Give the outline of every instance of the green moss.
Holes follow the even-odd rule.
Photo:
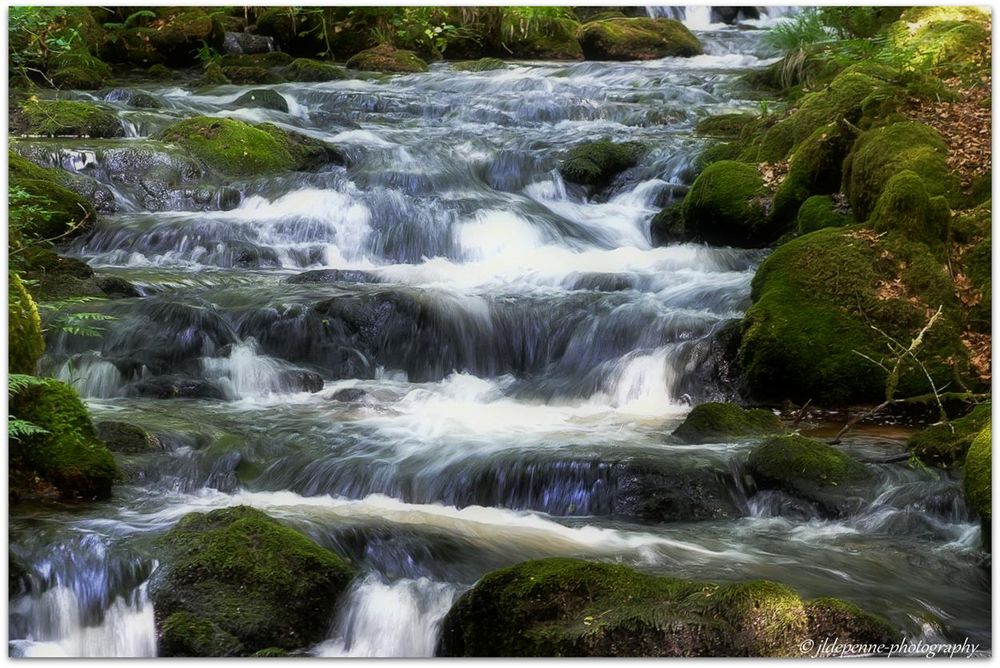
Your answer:
[[[347,77],[343,69],[332,64],[305,58],[300,58],[293,61],[281,71],[283,75],[288,81],[311,82],[322,82],[346,79]]]
[[[221,72],[231,83],[255,85],[283,83],[285,80],[283,76],[267,68],[261,67],[221,66]]]
[[[917,174],[909,170],[904,170],[892,176],[885,186],[871,215],[870,222],[875,230],[881,232],[897,230],[905,234],[910,238],[932,245],[940,246],[948,236],[948,227],[950,219],[950,211],[943,197],[930,198],[922,180]]]
[[[250,176],[292,169],[309,169],[322,162],[336,159],[335,151],[319,140],[282,130],[271,124],[252,125],[235,119],[196,117],[173,124],[165,129],[161,136],[166,141],[177,143],[212,168],[229,175],[238,176]]]
[[[146,73],[150,78],[160,80],[168,80],[173,78],[176,76],[173,70],[160,63],[156,63],[147,68]]]
[[[252,108],[260,108],[288,112],[288,104],[284,97],[279,93],[270,89],[254,89],[245,93],[235,100],[234,104],[241,107]]]
[[[90,500],[110,497],[112,484],[119,472],[109,451],[97,438],[86,408],[73,388],[54,379],[46,379],[39,384],[20,391],[11,399],[11,414],[44,429],[47,433],[33,435],[11,443],[10,466],[12,472],[29,472],[41,481],[55,488],[61,498],[69,500]]]
[[[827,195],[809,197],[800,207],[797,215],[796,224],[797,234],[802,235],[821,229],[829,227],[842,227],[854,223],[853,216],[838,211],[833,198]]]
[[[896,632],[884,618],[867,612],[852,603],[829,597],[823,597],[810,600],[805,603],[805,611],[808,617],[811,636],[817,639],[835,639],[842,644],[880,644],[886,638],[894,637]]]
[[[10,272],[8,286],[8,368],[10,373],[25,374],[33,374],[44,351],[44,342],[39,314],[36,303],[17,273]]]
[[[702,54],[702,46],[696,37],[680,22],[669,19],[629,18],[610,18],[604,20],[587,22],[579,28],[578,39],[587,60],[646,60],[670,57],[687,57]]]
[[[552,558],[526,562],[488,574],[454,604],[443,622],[437,654],[444,656],[798,656],[800,643],[810,636],[809,619],[797,593],[778,582],[754,581],[722,585],[647,575],[621,565]]]
[[[156,9],[157,17],[150,25],[149,40],[158,53],[162,55],[168,64],[177,65],[192,65],[197,62],[199,50],[204,47],[220,49],[223,41],[224,31],[218,18],[197,7],[165,7]]]
[[[40,167],[10,150],[9,154],[9,186],[23,189],[30,197],[29,205],[35,209],[25,210],[19,217],[19,239],[11,239],[12,245],[59,237],[66,240],[66,234],[72,227],[78,233],[86,230],[96,220],[96,213],[92,204],[86,199],[64,186],[71,185],[69,175],[64,170]]]
[[[427,64],[412,51],[397,49],[383,44],[360,52],[348,59],[346,63],[347,68],[365,71],[370,71],[392,73],[413,73],[424,72],[428,70]]]
[[[972,71],[989,70],[989,58],[990,16],[977,8],[965,7],[934,7],[930,8],[914,8],[906,12],[899,23],[893,25],[889,33],[894,49],[911,69],[929,69],[942,78],[968,74]]]
[[[638,142],[630,142],[616,143],[605,139],[581,144],[571,149],[559,166],[559,170],[564,179],[572,183],[587,185],[604,185],[619,173],[635,165],[646,151],[645,146]]]
[[[741,143],[735,142],[723,142],[711,145],[704,150],[699,156],[696,161],[695,166],[698,172],[702,171],[710,164],[724,160],[737,160],[741,154],[744,148]]]
[[[700,120],[696,127],[696,134],[727,138],[737,138],[748,127],[756,123],[756,117],[751,114],[739,113],[724,114],[709,116]]]
[[[227,85],[231,83],[220,65],[214,62],[209,62],[203,69],[201,78],[199,83],[203,85]]]
[[[929,197],[941,196],[952,197],[958,191],[956,178],[951,172],[946,161],[948,153],[946,145],[935,130],[917,122],[900,122],[865,132],[857,139],[848,158],[845,162],[842,190],[848,197],[853,211],[858,220],[866,220],[872,212],[885,186],[893,176],[905,170],[913,171],[922,181]]]
[[[44,100],[32,98],[21,104],[20,111],[25,125],[20,129],[20,134],[51,136],[82,136],[98,138],[119,137],[124,134],[123,128],[114,114],[91,103],[66,100]]]
[[[166,618],[162,623],[158,649],[160,656],[185,657],[220,657],[239,656],[243,654],[243,647],[239,640],[210,621],[186,612],[177,612]]]
[[[983,530],[983,545],[990,547],[991,523],[991,489],[992,467],[991,424],[988,420],[986,425],[973,440],[965,461],[964,486],[967,506],[980,517]]]
[[[756,160],[773,163],[787,157],[797,145],[819,129],[832,123],[840,123],[845,120],[856,126],[864,126],[862,119],[871,108],[886,100],[893,100],[896,94],[893,87],[883,80],[857,72],[846,72],[839,75],[823,90],[805,95],[800,101],[796,110],[767,130],[762,139]]]
[[[959,339],[961,320],[952,282],[943,261],[922,244],[894,231],[877,238],[855,228],[827,228],[802,236],[777,248],[760,266],[752,282],[752,307],[746,312],[738,360],[751,395],[758,400],[803,402],[810,399],[820,405],[845,405],[883,401],[886,395],[886,372],[863,356],[888,363],[886,341],[871,328],[875,326],[898,341],[909,342],[927,322],[929,312],[941,304],[944,314],[925,337],[919,355],[938,387],[950,385],[957,389],[977,385],[968,368],[968,354]],[[895,398],[925,394],[930,389],[921,369],[909,361],[902,362]]]
[[[480,72],[500,70],[506,68],[506,63],[502,60],[498,58],[488,57],[475,60],[455,62],[452,66],[454,70],[459,71]]]
[[[100,88],[106,84],[106,76],[96,69],[79,66],[72,66],[59,69],[52,74],[51,78],[56,87],[61,89],[94,90]]]
[[[967,325],[974,331],[984,333],[991,333],[991,296],[992,286],[991,282],[992,264],[992,237],[990,233],[989,218],[989,207],[986,208],[985,224],[968,250],[961,257],[961,269],[968,278],[978,300],[970,306],[967,318]],[[961,215],[957,220],[963,222]]]
[[[653,217],[650,223],[650,232],[651,240],[654,246],[662,246],[686,241],[681,203],[677,202],[665,207]]]
[[[716,442],[721,439],[736,438],[744,438],[779,433],[783,430],[781,420],[767,409],[745,409],[732,404],[711,402],[695,406],[682,423],[672,434],[686,442],[693,443]]]
[[[524,31],[522,19],[513,13],[504,12],[500,25],[501,45],[502,53],[507,54],[514,58],[527,59],[562,60],[581,60],[584,56],[580,43],[577,39],[579,25],[576,21],[564,18],[540,16],[531,20],[535,23],[533,30]]]
[[[759,489],[777,489],[814,504],[824,515],[837,516],[856,507],[855,501],[874,478],[864,465],[852,459],[835,448],[817,440],[793,434],[772,438],[751,451],[747,464],[747,471]]]
[[[288,65],[294,61],[293,56],[287,53],[280,51],[270,51],[270,52],[251,54],[228,54],[218,59],[218,65],[225,67],[260,67],[265,68],[278,67]],[[303,59],[309,62],[318,62],[307,59]]]
[[[842,164],[849,151],[853,138],[849,132],[842,129],[839,124],[833,123],[820,127],[798,145],[788,160],[788,172],[775,194],[771,216],[776,225],[786,230],[794,220],[803,202],[813,195],[824,195],[839,192],[842,176]]]
[[[279,523],[260,511],[242,506],[208,512],[188,514],[158,541],[163,563],[151,586],[157,619],[162,630],[174,615],[182,613],[185,624],[194,624],[197,638],[208,638],[210,646],[221,635],[227,649],[245,655],[272,647],[288,650],[300,649],[325,637],[335,604],[355,573],[350,564],[298,532]],[[228,638],[233,638],[239,644],[236,650]]]
[[[947,468],[962,462],[973,441],[981,431],[990,424],[991,414],[991,403],[986,403],[978,406],[965,416],[945,423],[934,425],[912,436],[908,442],[909,450],[921,460],[928,464]]]
[[[768,225],[766,211],[769,194],[755,165],[725,160],[712,163],[696,179],[683,201],[683,215],[686,234],[692,238],[714,244],[747,247],[763,245],[777,237],[777,233]]]

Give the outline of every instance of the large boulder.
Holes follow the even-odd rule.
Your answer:
[[[896,632],[885,621],[844,602],[825,599],[805,603],[794,590],[776,582],[758,581],[717,584],[656,576],[634,571],[626,566],[561,558],[530,561],[489,573],[455,603],[442,622],[437,655],[450,657],[691,656],[801,656],[804,640],[838,637],[840,642],[891,642]]]
[[[282,76],[289,81],[302,82],[323,82],[346,79],[347,76],[343,69],[330,63],[306,58],[297,58],[282,69]]]
[[[774,240],[780,231],[772,226],[768,218],[769,192],[756,165],[728,160],[711,163],[697,178],[685,197],[682,207],[685,235],[692,239],[718,245],[745,247],[762,246]]]
[[[580,27],[578,38],[586,60],[648,60],[669,57],[687,57],[702,54],[701,42],[681,23],[672,19],[632,18],[608,18],[603,20],[589,22]]]
[[[983,543],[989,550],[991,543],[991,491],[992,469],[991,426],[989,421],[975,438],[968,452],[965,462],[964,485],[966,502],[969,508],[979,516],[981,522],[983,538]]]
[[[769,401],[792,400],[801,403],[810,399],[823,406],[881,402],[886,398],[888,373],[878,365],[892,367],[886,336],[909,345],[940,304],[942,315],[923,339],[918,356],[938,386],[980,387],[969,366],[969,352],[960,341],[961,320],[953,283],[943,261],[925,245],[897,232],[880,235],[858,227],[820,229],[779,246],[759,267],[751,286],[752,305],[745,314],[738,360],[742,376],[753,399]],[[903,358],[892,393],[895,399],[926,394],[931,390],[923,370],[909,358]]]
[[[779,490],[812,503],[824,515],[837,516],[858,506],[858,501],[863,498],[874,475],[862,464],[833,447],[817,440],[794,434],[772,438],[754,449],[748,458],[747,469],[758,489]]]
[[[985,403],[977,406],[965,416],[956,419],[931,426],[913,435],[908,442],[908,448],[918,458],[928,464],[947,468],[961,464],[974,440],[981,431],[991,424],[991,403]]]
[[[55,496],[65,500],[92,500],[108,498],[118,470],[111,453],[97,437],[86,408],[72,387],[55,379],[37,379],[32,384],[14,393],[10,401],[11,416],[39,427],[42,431],[12,439],[9,456],[12,497]]]
[[[350,69],[364,71],[388,73],[413,73],[426,72],[428,68],[426,63],[412,51],[397,49],[389,45],[383,44],[360,52],[348,59],[345,65]]]
[[[298,651],[325,638],[336,602],[355,573],[352,565],[297,531],[283,525],[257,509],[239,506],[205,513],[189,513],[157,541],[162,565],[155,571],[150,585],[159,636],[158,648],[160,656],[246,656],[268,648]]]
[[[619,173],[637,164],[647,148],[640,142],[626,142],[618,143],[607,140],[599,140],[581,144],[571,149],[559,166],[560,173],[566,181],[576,184],[598,186],[607,184]]]
[[[161,134],[161,139],[178,144],[213,169],[231,176],[253,176],[287,170],[301,170],[313,168],[333,162],[340,163],[344,159],[337,151],[323,142],[297,133],[288,132],[270,124],[253,125],[234,119],[202,117],[193,117],[168,126]]]
[[[800,207],[810,196],[834,194],[839,191],[842,178],[842,164],[850,149],[854,137],[852,132],[835,123],[820,127],[798,145],[788,158],[788,171],[774,195],[771,217],[784,232],[795,220]]]
[[[717,442],[721,440],[739,438],[748,438],[779,433],[784,430],[780,419],[769,410],[761,409],[745,409],[732,404],[713,402],[696,405],[682,423],[673,433],[676,438],[689,443]]]
[[[912,239],[919,240],[932,246],[940,246],[948,239],[951,213],[946,200],[943,196],[930,197],[923,181],[916,173],[910,170],[904,170],[890,177],[878,199],[869,221],[874,230],[881,232],[897,230]]]
[[[803,235],[811,232],[829,227],[843,227],[854,223],[853,216],[843,211],[832,197],[827,195],[816,195],[808,198],[801,204],[797,212],[795,230],[798,235]]]
[[[914,122],[899,122],[863,133],[856,140],[844,165],[842,190],[848,197],[853,212],[858,221],[865,220],[872,214],[883,191],[891,179],[905,170],[912,172],[922,181],[928,197],[953,196],[958,188],[957,180],[947,164],[948,148],[936,131],[925,125]]]

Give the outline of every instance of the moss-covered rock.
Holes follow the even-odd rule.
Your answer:
[[[104,100],[111,102],[119,102],[131,107],[142,109],[157,109],[163,106],[156,97],[144,91],[132,88],[115,88],[104,94]]]
[[[683,202],[683,215],[686,234],[691,238],[713,244],[746,247],[760,246],[774,240],[778,235],[768,222],[769,193],[755,165],[735,161],[723,160],[711,164],[697,177]]]
[[[981,522],[983,538],[983,544],[989,549],[991,542],[991,490],[992,468],[991,422],[987,422],[986,426],[976,436],[972,443],[965,460],[964,485],[966,503],[969,508],[979,516]]]
[[[224,30],[220,21],[201,8],[193,7],[158,8],[156,19],[149,24],[149,39],[151,44],[169,65],[180,66],[194,65],[198,60],[199,50],[205,47],[221,50],[224,37]]]
[[[894,231],[882,236],[854,227],[821,229],[781,245],[760,265],[752,284],[752,305],[745,315],[738,361],[750,394],[757,400],[803,402],[810,399],[822,406],[880,402],[886,398],[887,372],[862,355],[890,365],[885,339],[871,328],[877,327],[896,340],[908,343],[926,325],[930,313],[942,305],[944,314],[924,338],[919,356],[938,386],[978,386],[969,372],[968,353],[960,341],[960,317],[953,285],[943,261],[923,244]],[[902,362],[894,399],[926,394],[930,389],[922,370],[907,359]]]
[[[912,239],[919,240],[930,245],[940,246],[947,238],[949,234],[950,210],[944,196],[930,197],[922,179],[914,171],[904,170],[892,176],[885,186],[868,221],[876,231],[883,232],[891,230],[898,230]]]
[[[155,435],[135,425],[117,421],[102,421],[95,425],[96,433],[99,439],[105,443],[109,450],[127,454],[138,454],[155,451],[162,449],[162,445]]]
[[[707,136],[726,138],[738,138],[747,127],[755,124],[757,119],[754,115],[745,113],[729,113],[709,116],[700,120],[696,126],[696,134]]]
[[[669,57],[687,57],[702,54],[702,47],[699,41],[681,22],[669,19],[634,18],[611,18],[603,20],[587,22],[579,28],[578,38],[586,60],[648,60]]]
[[[245,93],[235,100],[233,104],[240,107],[249,108],[261,108],[285,112],[288,113],[288,104],[284,97],[279,93],[271,89],[254,89]]]
[[[893,25],[888,33],[899,58],[904,59],[912,69],[929,69],[942,78],[965,75],[975,70],[989,67],[989,48],[990,18],[988,13],[977,7],[959,6],[941,6],[937,7],[913,7],[904,12],[899,22]]]
[[[350,69],[365,71],[392,73],[416,73],[428,71],[427,64],[412,51],[397,49],[391,46],[383,44],[360,52],[348,59],[345,65]]]
[[[577,37],[579,25],[576,21],[567,18],[549,17],[539,17],[531,19],[535,23],[534,30],[525,31],[522,24],[523,19],[512,13],[505,12],[502,17],[499,32],[500,38],[496,46],[501,54],[520,59],[568,60],[583,60],[584,55]],[[479,46],[476,53],[483,52]]]
[[[302,135],[282,130],[271,124],[252,125],[235,119],[200,117],[193,117],[166,127],[161,136],[166,141],[176,143],[212,168],[231,176],[251,176],[286,170],[313,168],[322,164],[343,160],[340,154],[321,141]]]
[[[91,103],[67,100],[45,100],[32,98],[20,104],[20,127],[12,127],[12,131],[25,135],[40,136],[78,136],[100,138],[120,137],[124,135],[123,127],[112,112]]]
[[[880,643],[882,639],[896,636],[897,632],[883,618],[865,611],[853,603],[830,597],[823,597],[805,601],[805,610],[808,618],[811,637],[817,641],[836,639],[840,643],[851,644]]]
[[[305,82],[322,82],[346,79],[347,76],[343,69],[330,63],[299,57],[282,69],[282,74],[288,81]]]
[[[99,69],[80,66],[71,66],[58,69],[51,76],[53,84],[59,89],[95,90],[104,86],[106,82],[106,73],[102,73]]]
[[[202,71],[202,75],[198,83],[203,86],[224,85],[230,84],[231,82],[224,72],[222,68],[218,63],[210,62],[205,65]]]
[[[686,241],[683,219],[682,202],[673,202],[662,209],[650,220],[650,233],[651,241],[654,246],[663,246]]]
[[[907,443],[911,452],[925,463],[946,468],[961,464],[973,441],[977,436],[991,422],[991,403],[986,403],[978,406],[965,416],[943,423],[934,425],[912,436]]]
[[[507,67],[506,63],[501,59],[492,57],[486,57],[476,60],[462,61],[453,63],[452,68],[457,71],[480,72],[500,70]]]
[[[905,170],[913,171],[922,181],[929,197],[953,196],[957,189],[957,182],[946,161],[948,150],[938,133],[928,126],[914,122],[899,122],[863,133],[858,137],[844,165],[842,191],[847,195],[853,212],[858,220],[868,220],[883,190],[891,178]]]
[[[39,379],[39,383],[23,389],[11,398],[11,414],[44,430],[44,432],[11,441],[10,455],[11,491],[14,496],[28,496],[53,493],[66,500],[88,500],[103,499],[110,496],[112,485],[118,474],[118,470],[109,451],[97,438],[86,408],[73,388],[55,379]]]
[[[852,507],[857,496],[862,493],[864,486],[872,480],[873,476],[865,466],[831,446],[817,440],[793,434],[772,438],[754,449],[748,458],[747,469],[759,489],[777,489],[815,504],[820,511],[829,515],[838,515],[847,507]]]
[[[596,186],[605,185],[619,173],[637,164],[647,148],[640,142],[628,142],[616,143],[606,139],[581,144],[571,149],[559,166],[560,173],[567,182]]]
[[[762,409],[747,409],[731,404],[715,402],[710,402],[695,406],[682,423],[672,434],[687,443],[702,443],[734,438],[746,438],[781,433],[783,429],[780,419],[770,411]]]
[[[798,145],[788,160],[788,172],[775,193],[771,216],[777,225],[786,229],[796,217],[800,207],[810,196],[831,194],[839,191],[842,178],[842,165],[853,141],[853,133],[834,122],[820,127]]]
[[[9,187],[22,189],[27,197],[26,201],[17,200],[12,205],[25,207],[14,214],[18,221],[17,238],[11,237],[11,247],[58,237],[64,240],[71,237],[70,230],[79,233],[89,228],[96,219],[96,213],[91,202],[64,186],[71,185],[70,176],[65,170],[39,167],[13,151],[9,151]]]
[[[247,85],[257,85],[276,84],[283,83],[285,80],[283,76],[274,70],[262,67],[226,66],[220,66],[220,70],[223,76],[230,82],[234,84]]]
[[[292,55],[281,51],[268,51],[270,52],[247,54],[243,53],[237,54],[228,54],[218,59],[218,64],[223,67],[256,67],[269,68],[285,66],[290,64],[295,60]]]
[[[852,215],[840,211],[832,197],[828,195],[818,195],[810,197],[803,202],[798,211],[796,219],[796,230],[798,235],[804,235],[814,231],[830,227],[843,227],[855,223]]]
[[[44,341],[39,314],[36,303],[16,272],[10,272],[8,284],[8,367],[9,373],[24,374],[33,374],[44,351]]]
[[[175,78],[176,75],[174,71],[161,63],[155,63],[146,68],[146,74],[149,78],[157,80],[169,80]]]
[[[859,72],[853,71],[840,74],[823,90],[805,95],[799,102],[796,109],[765,132],[759,146],[752,149],[754,159],[766,162],[778,161],[786,158],[797,145],[819,129],[832,123],[840,124],[845,120],[855,126],[861,127],[865,125],[863,119],[874,113],[874,109],[884,102],[894,100],[896,92],[892,85],[881,79]]]
[[[297,531],[282,525],[259,510],[241,506],[204,513],[193,513],[185,516],[157,542],[163,566],[154,573],[151,589],[160,636],[160,655],[175,656],[245,656],[271,647],[287,650],[301,649],[324,638],[338,597],[343,593],[355,571],[349,563]]]
[[[819,635],[812,627],[808,607],[793,590],[776,582],[754,581],[718,585],[639,573],[625,566],[561,558],[552,558],[526,562],[485,575],[473,589],[461,596],[443,620],[437,651],[439,656],[510,657],[629,656],[800,656],[802,640]],[[823,617],[821,631],[832,630],[860,641],[887,642],[894,632],[887,624],[865,623],[875,619],[861,611],[856,617],[845,603],[841,617]]]

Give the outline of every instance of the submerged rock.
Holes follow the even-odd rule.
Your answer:
[[[323,639],[328,630],[335,604],[355,573],[349,563],[297,531],[283,525],[262,512],[242,505],[237,507],[186,515],[157,542],[163,566],[156,570],[150,584],[159,635],[160,656],[246,656],[265,649],[299,650]]]
[[[11,439],[10,453],[11,495],[17,497],[54,495],[66,500],[94,500],[108,498],[114,481],[118,475],[118,469],[111,454],[102,442],[98,439],[86,408],[72,387],[54,379],[38,379],[31,385],[15,393],[11,399],[10,411],[13,417],[27,422],[44,431]]]
[[[216,384],[210,381],[173,375],[164,375],[131,384],[127,389],[127,393],[131,396],[147,397],[159,399],[185,398],[226,400],[226,396],[224,391]]]
[[[413,73],[426,72],[428,68],[426,63],[413,52],[392,47],[388,45],[383,44],[360,52],[348,59],[345,65],[350,69],[390,73]]]
[[[745,438],[781,433],[784,429],[779,418],[770,411],[763,409],[745,409],[732,404],[711,402],[695,406],[682,423],[672,434],[676,437],[688,443],[717,442],[722,439]]]
[[[774,437],[752,450],[746,468],[759,489],[776,489],[813,503],[823,514],[834,516],[842,514],[856,507],[860,498],[864,496],[868,485],[873,479],[873,475],[865,466],[833,447],[817,440],[796,435]]]
[[[246,108],[262,108],[284,112],[288,112],[288,104],[285,98],[279,93],[270,89],[254,89],[245,93],[235,100],[234,105]]]
[[[500,70],[507,67],[506,63],[501,59],[492,57],[487,57],[476,60],[462,61],[454,63],[452,66],[454,70],[459,71],[479,72]]]
[[[609,18],[604,20],[588,22],[581,26],[578,36],[586,60],[649,60],[670,57],[684,57],[698,55],[703,52],[700,42],[681,22],[670,19],[636,18]]]
[[[323,283],[373,283],[377,281],[373,274],[369,272],[361,270],[322,269],[320,270],[310,270],[288,278],[286,282],[292,284]]]
[[[163,446],[155,435],[135,425],[118,421],[102,421],[95,425],[97,437],[112,451],[128,454],[138,454],[155,451],[162,450]]]
[[[337,401],[349,403],[353,403],[361,400],[368,394],[365,390],[358,388],[346,388],[337,391],[331,395],[331,399]]]
[[[884,621],[844,602],[827,599],[805,602],[788,586],[768,581],[749,581],[722,585],[643,574],[621,565],[552,558],[526,562],[485,575],[474,588],[459,598],[443,620],[436,654],[443,656],[489,657],[570,656],[801,656],[803,640],[837,637],[841,642],[890,643],[896,631]]]

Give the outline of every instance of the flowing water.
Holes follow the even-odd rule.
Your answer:
[[[755,493],[741,472],[750,443],[675,445],[668,435],[693,403],[726,393],[715,380],[713,335],[745,309],[760,252],[686,244],[652,248],[648,222],[664,203],[681,196],[702,143],[691,130],[704,114],[754,108],[735,76],[768,61],[758,31],[723,28],[696,17],[708,55],[638,63],[516,63],[501,71],[462,74],[440,63],[428,75],[273,86],[289,102],[289,112],[237,109],[232,103],[246,88],[144,87],[165,105],[156,111],[119,108],[127,139],[27,141],[19,148],[40,162],[60,165],[90,180],[104,213],[96,229],[66,250],[98,270],[133,282],[144,296],[83,306],[113,315],[102,338],[52,337],[45,370],[74,384],[87,399],[96,420],[126,420],[158,434],[164,451],[119,457],[128,477],[109,502],[72,506],[12,507],[11,554],[27,571],[10,611],[11,652],[18,655],[151,656],[157,646],[146,582],[157,564],[149,543],[186,513],[242,504],[260,508],[355,562],[363,573],[336,607],[327,639],[310,651],[319,656],[431,656],[438,624],[455,598],[487,571],[534,557],[564,555],[616,561],[657,573],[714,580],[769,578],[787,582],[807,596],[838,595],[884,614],[913,638],[965,638],[990,646],[990,599],[978,534],[955,479],[890,464],[872,465],[882,485],[850,514],[833,521],[776,494]],[[235,181],[212,176],[185,157],[144,140],[176,119],[197,114],[267,121],[328,141],[344,150],[348,166]],[[596,198],[561,180],[555,168],[565,148],[599,137],[647,141],[650,153]],[[848,443],[857,455],[874,459],[901,450],[900,442],[872,436]]]

